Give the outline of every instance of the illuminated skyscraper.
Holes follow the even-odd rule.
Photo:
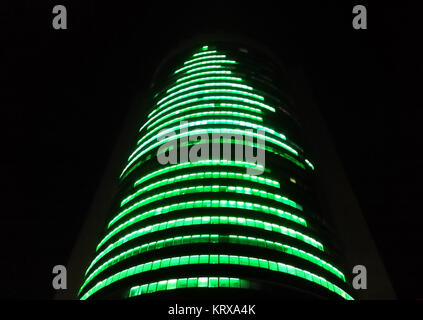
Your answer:
[[[308,153],[293,103],[281,86],[282,80],[280,67],[260,51],[217,41],[188,49],[169,58],[158,72],[150,92],[150,111],[147,118],[140,121],[138,136],[120,175],[120,183],[106,226],[86,271],[84,281],[79,290],[79,299],[166,297],[196,297],[253,296],[259,292],[261,297],[332,298],[352,299],[348,276],[344,270],[344,261],[334,233],[329,228],[315,194],[315,175],[319,168],[314,166],[313,156]],[[265,162],[251,161],[252,157],[235,158],[237,147],[263,153]],[[231,157],[215,157],[211,146],[220,143],[232,143]],[[209,154],[201,153],[201,160],[192,161],[193,147],[210,146]],[[161,165],[157,159],[161,156],[171,158],[170,154],[177,151],[177,160]],[[230,138],[215,138],[214,134],[230,134]],[[203,138],[189,138],[196,134]]]

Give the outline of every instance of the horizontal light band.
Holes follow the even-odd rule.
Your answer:
[[[313,170],[314,170],[314,167],[312,163],[307,159],[304,160],[307,165]]]
[[[174,72],[175,74],[183,71],[186,70],[190,69],[194,67],[201,66],[208,64],[212,64],[216,65],[217,64],[237,64],[237,62],[233,60],[218,59],[216,60],[212,60],[194,63],[189,65],[190,66],[186,66],[179,69]]]
[[[288,236],[308,244],[324,252],[323,244],[310,237],[292,229],[273,223],[266,222],[261,220],[246,218],[227,216],[198,216],[196,217],[192,217],[176,219],[147,226],[132,232],[112,243],[96,256],[91,265],[93,265],[107,254],[121,245],[127,243],[127,242],[145,235],[159,231],[171,229],[176,227],[180,227],[196,225],[214,225],[218,224],[223,225],[232,225],[255,228],[272,232]]]
[[[278,217],[301,225],[307,227],[306,221],[302,218],[283,210],[256,203],[232,200],[198,200],[196,201],[192,201],[177,203],[153,209],[135,216],[129,220],[121,224],[111,231],[101,240],[96,249],[97,252],[109,239],[130,226],[146,219],[152,217],[172,212],[189,209],[208,208],[228,208],[254,211],[274,215]]]
[[[192,127],[199,127],[209,125],[236,125],[242,127],[246,127],[246,130],[253,129],[257,130],[261,130],[274,136],[278,139],[286,140],[286,136],[283,134],[262,125],[256,124],[249,122],[236,120],[226,119],[208,119],[199,121],[187,122],[161,131],[152,137],[142,143],[150,134],[144,135],[136,144],[140,144],[127,160],[130,161],[139,151],[152,142],[157,141],[160,137],[174,132],[181,131],[181,129]],[[286,149],[287,145],[283,142],[257,133],[255,137],[261,137],[265,140],[267,140]],[[238,129],[231,129],[241,135],[254,136],[252,132],[251,134],[246,131]],[[291,147],[289,147],[289,151],[295,150],[294,154],[298,155],[297,151]],[[154,133],[159,129],[155,129],[157,130],[151,131]]]
[[[306,169],[304,165],[296,159],[287,153],[281,152],[270,146],[266,145],[263,150],[270,152],[287,160],[291,162],[303,170]],[[238,145],[238,144],[243,145],[247,145],[254,148],[263,149],[263,146],[253,143],[249,141],[247,142],[242,140],[240,141],[236,139],[235,140],[231,139],[212,139],[211,142],[214,143],[230,143]],[[130,165],[126,171],[121,173],[120,179],[122,179],[128,175],[147,159],[141,160],[133,165]],[[187,142],[182,144],[182,146],[188,146],[194,142]],[[267,171],[267,168],[261,169],[256,167],[257,170],[262,171]],[[199,161],[190,163],[193,165]],[[222,159],[222,161],[228,161],[230,160]],[[204,161],[209,161],[208,159]],[[195,143],[198,145],[199,143]],[[213,161],[215,160],[210,160]]]
[[[188,119],[201,117],[218,116],[225,116],[244,119],[244,118],[260,122],[264,119],[261,117],[244,113],[229,111],[208,111],[206,112],[197,112],[186,115],[179,117],[173,119],[168,121],[153,129],[150,129],[148,133],[143,136],[139,141],[138,144],[145,140],[149,136],[154,133],[174,123],[184,121]]]
[[[172,290],[188,288],[234,288],[241,289],[239,288],[247,289],[253,286],[250,281],[238,278],[230,277],[218,277],[214,276],[208,277],[201,276],[203,277],[195,277],[163,280],[140,285],[130,288],[128,296],[129,298],[147,294],[155,293],[156,292]],[[86,298],[81,298],[81,300],[85,300],[89,297],[84,297]]]
[[[194,79],[186,82],[181,83],[167,90],[166,92],[169,93],[181,87],[183,87],[192,84],[199,83],[207,81],[233,81],[240,82],[244,81],[242,79],[238,77],[219,76],[215,76],[213,77],[206,77]]]
[[[156,124],[166,118],[170,116],[174,115],[188,111],[193,110],[221,108],[237,109],[245,111],[249,111],[261,114],[262,112],[260,109],[244,105],[228,103],[210,103],[208,104],[199,104],[180,109],[172,112],[157,120],[153,123],[148,126],[148,128]],[[198,101],[197,99],[193,99],[184,102],[164,109],[159,112],[154,116],[147,121],[140,129],[140,131],[147,125],[158,117],[167,112],[178,107],[189,104],[189,103]]]
[[[351,296],[342,289],[329,281],[308,271],[289,265],[283,263],[270,260],[253,257],[221,254],[215,254],[211,255],[201,255],[179,256],[156,260],[137,265],[112,275],[98,283],[84,294],[81,300],[87,299],[88,297],[114,282],[121,280],[134,275],[159,269],[185,265],[213,264],[234,265],[253,267],[292,275],[315,283],[330,290],[335,293],[348,300],[354,300]]]
[[[209,185],[204,186],[202,185],[175,189],[153,195],[147,198],[145,198],[122,211],[113,218],[109,224],[109,227],[128,214],[141,207],[154,202],[169,198],[188,194],[221,192],[228,193],[233,193],[257,196],[259,197],[276,201],[292,207],[302,211],[303,210],[302,206],[291,200],[283,196],[254,188],[235,186]]]
[[[210,66],[205,66],[196,68],[189,70],[186,72],[187,74],[203,70],[214,69],[221,69],[224,67],[220,65],[208,65]]]
[[[275,112],[274,108],[266,104],[253,100],[243,98],[234,96],[205,96],[205,97],[189,99],[170,106],[164,110],[163,110],[157,114],[153,118],[157,117],[159,113],[162,113],[191,103],[195,103],[205,101],[215,100],[219,101],[221,100],[225,101],[225,100],[242,102],[261,107],[270,111]],[[154,109],[148,116],[149,118],[153,116],[153,113],[155,113]],[[229,105],[231,103],[225,103]]]
[[[138,180],[134,183],[134,188],[135,187],[144,182],[160,175],[175,171],[193,167],[212,166],[228,166],[232,167],[253,168],[261,171],[265,168],[262,165],[240,161],[218,160],[201,160],[196,162],[187,162],[169,166],[158,170],[148,174],[144,176]]]
[[[262,139],[268,142],[270,142],[296,155],[298,155],[297,151],[288,145],[282,142],[267,136],[263,135],[257,133],[244,130],[235,129],[231,128],[211,128],[207,129],[198,129],[187,132],[176,134],[157,142],[142,150],[139,146],[131,156],[132,158],[122,172],[121,177],[135,161],[143,155],[151,150],[164,144],[170,141],[176,140],[183,137],[187,137],[191,135],[204,134],[226,134],[232,135],[236,134],[244,136],[248,136],[259,139]],[[152,137],[148,143],[153,142],[156,137]],[[136,152],[140,152],[137,155]]]
[[[232,73],[231,71],[227,70],[221,70],[217,71],[206,71],[193,74],[186,76],[183,77],[176,80],[176,83],[178,83],[182,81],[205,75],[220,75],[225,74],[227,75]]]
[[[193,62],[207,60],[211,60],[215,59],[226,58],[226,55],[207,55],[207,56],[195,58],[184,62],[184,65],[192,64]]]
[[[248,174],[229,172],[218,171],[212,172],[200,172],[181,175],[161,180],[139,189],[136,192],[122,200],[121,205],[122,206],[143,193],[167,185],[184,181],[206,179],[235,179],[240,180],[249,181],[274,187],[279,188],[281,184],[275,180],[270,179]]]
[[[302,259],[310,262],[330,272],[345,282],[346,282],[344,274],[336,268],[324,260],[312,254],[300,249],[284,244],[277,242],[249,236],[237,235],[200,234],[196,235],[189,235],[172,237],[143,244],[127,250],[108,260],[99,266],[88,275],[90,268],[88,268],[85,274],[86,275],[86,279],[80,289],[79,294],[92,279],[105,270],[118,263],[132,257],[143,253],[168,247],[198,243],[208,243],[212,244],[223,243],[227,243],[238,244],[257,247],[261,247],[295,256]]]
[[[161,291],[165,291],[178,289],[189,288],[242,288],[247,289],[251,287],[250,281],[238,278],[218,277],[192,277],[190,278],[182,278],[178,279],[162,280],[162,281],[145,284],[131,288],[129,292],[129,298]]]
[[[206,51],[194,54],[193,53],[193,57],[195,57],[205,55],[212,54],[218,52],[215,50],[209,50],[211,51]]]
[[[163,98],[157,102],[157,105],[160,105],[165,101],[173,97],[185,92],[208,87],[225,87],[238,88],[247,90],[251,91],[253,88],[250,86],[242,84],[227,82],[209,82],[211,83],[207,83],[192,85],[186,88],[181,89],[177,91],[167,95]],[[254,93],[253,97],[260,97],[262,96],[255,95]],[[265,100],[263,99],[265,98],[261,99],[259,100]],[[228,89],[224,89],[222,90],[226,90]],[[195,91],[193,94],[196,93]]]
[[[152,115],[159,110],[170,104],[180,100],[183,99],[189,98],[197,95],[214,94],[230,94],[243,96],[263,101],[264,97],[260,95],[255,94],[239,90],[227,89],[210,89],[206,90],[201,90],[186,94],[176,97],[160,105],[154,110],[149,114]]]

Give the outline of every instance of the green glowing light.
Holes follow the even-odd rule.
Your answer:
[[[227,70],[222,70],[220,71],[209,71],[201,72],[193,74],[177,79],[176,82],[177,83],[190,79],[206,75],[221,75],[223,74],[228,75],[232,73],[231,71]]]
[[[167,110],[176,108],[182,105],[185,105],[190,103],[197,102],[213,100],[217,100],[217,101],[221,100],[225,101],[225,100],[242,102],[261,107],[270,111],[275,112],[274,108],[266,104],[253,100],[240,97],[232,96],[206,96],[206,97],[190,99],[171,106],[171,108],[167,109]],[[149,114],[150,118],[153,114],[153,112]],[[164,105],[160,106],[164,108]]]
[[[186,265],[213,264],[226,264],[244,266],[263,269],[283,273],[302,278],[315,283],[335,293],[348,300],[354,300],[349,294],[331,282],[322,277],[308,271],[280,262],[253,257],[233,255],[217,254],[211,255],[200,255],[178,256],[147,262],[124,270],[114,274],[103,280],[98,282],[81,297],[81,300],[85,300],[90,296],[107,286],[113,283],[134,275],[164,268],[169,268],[177,266]]]
[[[191,102],[184,102],[177,105],[171,106],[162,110],[155,115],[146,122],[139,130],[140,131],[145,128],[145,126],[149,125],[148,128],[149,129],[156,124],[160,122],[169,117],[183,113],[189,111],[207,109],[222,108],[235,109],[257,113],[261,114],[263,112],[259,109],[239,104],[223,103],[219,103],[199,104],[177,110],[173,112],[168,113],[169,111],[183,105],[189,104]],[[164,117],[157,119],[157,118],[165,113],[167,113]],[[194,102],[198,99],[192,99]],[[156,120],[153,124],[150,122]]]
[[[264,118],[248,114],[230,111],[209,111],[207,112],[198,112],[190,114],[170,120],[153,129],[150,129],[148,133],[144,135],[142,139],[139,140],[138,144],[145,140],[149,136],[158,131],[172,124],[189,119],[202,117],[201,118],[212,116],[225,116],[237,118],[243,118],[250,119],[255,121],[262,122]],[[151,128],[154,124],[153,124],[147,128]],[[160,119],[163,120],[163,118]]]
[[[314,170],[314,167],[312,163],[307,159],[304,160],[307,165],[313,170]]]
[[[218,160],[201,160],[196,162],[187,162],[168,166],[164,168],[157,170],[146,175],[141,178],[134,183],[134,187],[135,187],[148,180],[170,172],[174,172],[178,170],[182,170],[187,168],[209,166],[216,166],[221,167],[226,166],[233,167],[252,168],[261,171],[265,169],[262,165],[240,161]]]
[[[247,210],[264,213],[277,216],[277,217],[297,223],[307,228],[307,222],[302,218],[288,212],[276,208],[249,202],[238,201],[234,200],[196,200],[198,201],[193,201],[177,203],[167,206],[156,208],[140,214],[121,224],[110,232],[101,240],[96,249],[97,251],[111,238],[132,225],[149,218],[167,213],[190,209],[207,208],[227,208]]]
[[[168,105],[177,101],[199,95],[212,94],[229,94],[243,96],[260,100],[264,100],[263,96],[247,92],[241,90],[225,89],[210,89],[206,90],[201,90],[186,94],[178,96],[160,105],[154,110],[149,114],[151,115]]]
[[[125,235],[109,245],[95,257],[91,265],[93,265],[108,253],[131,240],[159,231],[180,227],[196,225],[214,225],[218,224],[223,225],[233,225],[259,229],[284,235],[293,238],[310,245],[322,251],[324,251],[323,245],[319,242],[311,237],[292,229],[273,223],[266,222],[261,220],[240,217],[224,216],[197,216],[195,217],[191,217],[171,220],[144,227]]]
[[[220,65],[211,65],[209,66],[205,66],[196,68],[189,70],[186,72],[187,74],[203,70],[214,69],[221,69],[224,67]]]
[[[134,193],[126,198],[121,202],[121,206],[122,206],[143,193],[169,184],[174,183],[185,181],[201,179],[235,179],[240,180],[249,181],[274,187],[279,188],[280,186],[278,182],[274,180],[268,179],[261,177],[247,174],[228,172],[216,171],[218,172],[202,172],[186,174],[173,177],[161,180],[139,189]]]
[[[190,84],[198,83],[208,81],[233,81],[240,82],[244,81],[240,78],[238,77],[216,76],[214,77],[205,77],[196,79],[181,83],[167,90],[167,93],[171,92],[181,87],[183,87]]]
[[[211,51],[206,51],[194,54],[193,53],[193,57],[201,56],[204,55],[213,54],[217,52],[216,50],[209,50]]]
[[[320,258],[312,254],[300,249],[284,244],[277,242],[249,236],[237,235],[199,234],[197,235],[189,235],[172,237],[143,244],[125,251],[109,259],[94,270],[87,276],[91,268],[88,268],[85,274],[87,277],[79,292],[79,294],[92,279],[110,267],[120,262],[142,253],[157,250],[168,247],[191,244],[198,243],[209,243],[213,244],[222,243],[231,243],[257,247],[261,247],[295,256],[308,261],[330,272],[339,278],[344,282],[346,282],[344,274],[332,265]]]
[[[187,66],[183,67],[179,69],[174,72],[175,74],[192,68],[195,67],[208,64],[215,64],[213,65],[219,64],[237,64],[237,62],[232,60],[219,59],[217,60],[212,60],[199,62],[191,64]],[[217,65],[219,66],[221,65]],[[198,68],[197,69],[198,71]]]
[[[157,140],[161,137],[169,133],[175,132],[180,130],[184,128],[195,127],[199,127],[207,125],[216,125],[220,124],[225,125],[235,125],[252,129],[261,130],[270,134],[276,137],[276,139],[269,138],[269,142],[270,141],[276,144],[285,148],[286,144],[278,139],[286,140],[285,135],[277,132],[272,129],[256,124],[249,122],[236,120],[224,119],[207,119],[209,120],[204,120],[184,123],[167,129],[160,132],[146,141],[143,141],[149,136],[155,132],[160,129],[157,128],[151,131],[137,142],[137,144],[143,143],[129,156],[128,160],[130,160],[143,148],[147,145]],[[251,135],[244,131],[237,129],[233,130],[238,130],[237,132],[242,135]],[[261,137],[265,137],[265,136],[257,133],[257,135]],[[163,125],[158,128],[162,128],[166,125]]]
[[[129,297],[133,297],[142,295],[149,294],[161,291],[188,288],[239,288],[250,288],[250,281],[238,278],[216,277],[195,277],[193,278],[185,278],[166,280],[145,284],[131,288],[129,292]]]
[[[184,65],[192,64],[193,62],[205,60],[212,60],[222,58],[226,58],[226,55],[207,55],[207,56],[195,58],[184,62]]]
[[[142,150],[139,146],[129,158],[132,158],[122,172],[121,177],[137,159],[151,150],[161,145],[170,141],[176,140],[182,137],[186,137],[190,135],[203,134],[238,134],[242,136],[249,136],[254,138],[261,139],[274,144],[296,155],[298,155],[297,151],[288,145],[280,141],[264,135],[249,131],[230,128],[221,128],[215,129],[209,128],[211,129],[199,129],[193,130],[189,132],[179,133],[152,144],[148,147]],[[146,144],[154,142],[157,137],[152,137]]]
[[[303,210],[302,206],[286,197],[276,194],[259,189],[246,187],[236,186],[210,185],[205,186],[201,185],[199,186],[194,186],[174,189],[172,190],[156,194],[142,200],[127,208],[121,212],[110,222],[109,227],[124,216],[145,205],[171,197],[189,194],[212,192],[219,192],[234,193],[250,195],[273,200],[302,211]]]
[[[189,91],[200,88],[209,87],[226,87],[239,88],[247,90],[252,90],[252,87],[245,85],[235,83],[221,82],[213,82],[209,83],[201,84],[191,86],[180,90],[168,95],[156,103],[159,105],[170,98],[178,95],[184,92]],[[214,92],[221,92],[225,93],[228,89],[223,89],[223,91],[219,90],[218,91],[212,90]],[[246,96],[260,97],[262,97],[254,94],[252,95],[251,94]],[[188,97],[191,95],[185,95],[181,97]],[[191,94],[193,95],[198,93],[196,92],[195,92]],[[206,93],[208,93],[209,90],[208,89]],[[175,99],[174,99],[170,101],[175,101]],[[156,108],[159,109],[160,107]],[[199,91],[202,92],[204,91]],[[261,99],[262,100],[265,98]]]

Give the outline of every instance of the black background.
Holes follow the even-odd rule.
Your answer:
[[[140,0],[138,5],[122,1],[1,1],[1,119],[3,123],[1,168],[3,179],[1,214],[0,220],[2,239],[1,261],[3,277],[1,294],[8,298],[51,299],[54,293],[51,285],[53,265],[66,263],[122,126],[124,118],[135,95],[147,89],[153,73],[163,57],[182,40],[203,32],[233,32],[249,36],[267,45],[284,60],[303,67],[317,104],[325,119],[344,167],[387,268],[398,297],[404,299],[422,299],[421,210],[412,204],[421,198],[420,180],[417,174],[422,163],[419,137],[422,115],[422,54],[419,44],[422,40],[421,15],[418,9],[403,1],[392,4],[342,1],[315,1],[241,2],[157,2],[153,5]],[[357,4],[365,4],[368,10],[368,30],[352,29],[352,7]],[[54,30],[52,26],[52,7],[57,4],[65,5],[68,13],[68,30]]]

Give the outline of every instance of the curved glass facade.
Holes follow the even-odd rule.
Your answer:
[[[302,139],[300,126],[292,106],[278,83],[280,69],[262,54],[234,45],[216,43],[184,51],[170,61],[157,77],[151,93],[151,109],[146,120],[141,124],[135,145],[120,175],[120,189],[105,230],[99,241],[79,292],[79,299],[164,297],[170,292],[202,294],[206,297],[219,297],[221,290],[229,290],[241,295],[245,292],[262,292],[264,296],[289,296],[293,293],[302,297],[351,299],[348,280],[342,270],[342,258],[333,244],[337,241],[321,222],[324,218],[315,199],[313,187],[314,166]]]

